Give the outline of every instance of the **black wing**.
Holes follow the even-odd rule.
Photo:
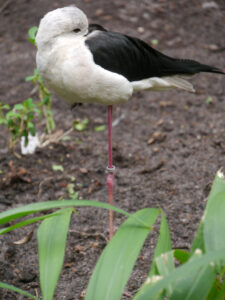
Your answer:
[[[91,36],[87,36],[86,43],[93,55],[95,63],[99,65],[105,69],[122,75],[130,81],[136,81],[148,78],[155,77],[169,76],[181,74],[188,74],[192,75],[201,72],[207,72],[224,73],[224,71],[205,65],[204,65],[192,60],[183,60],[169,57],[152,48],[142,40],[125,35],[119,34],[121,33],[107,31],[102,27],[97,28],[95,23],[92,31],[99,30],[98,34]]]

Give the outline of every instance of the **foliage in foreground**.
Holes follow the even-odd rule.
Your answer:
[[[222,300],[225,296],[225,282],[224,278],[225,268],[225,181],[222,173],[218,172],[213,184],[205,211],[194,240],[190,252],[171,248],[170,234],[166,218],[162,211],[158,209],[146,208],[139,211],[132,215],[118,208],[99,202],[78,199],[59,201],[51,201],[23,206],[0,213],[0,225],[9,223],[25,216],[54,208],[61,208],[50,214],[29,218],[11,226],[0,229],[1,235],[17,228],[37,222],[42,221],[37,232],[41,291],[43,300],[49,300],[53,299],[55,289],[62,269],[67,235],[71,214],[75,211],[73,207],[84,206],[92,206],[111,209],[128,217],[102,252],[89,282],[85,300],[120,300],[133,267],[148,234],[151,230],[158,216],[161,215],[161,222],[158,240],[156,246],[153,261],[147,279],[132,300],[160,300],[164,299],[177,300],[183,299],[188,300]],[[5,288],[15,291],[33,299],[39,299],[13,286],[0,282],[0,288]]]

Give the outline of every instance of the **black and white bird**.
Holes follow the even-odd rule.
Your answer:
[[[115,32],[108,31],[101,26],[97,24],[88,25],[88,21],[86,16],[81,10],[74,6],[71,6],[57,9],[46,14],[41,21],[36,37],[36,42],[38,50],[36,58],[38,71],[43,78],[47,86],[53,90],[60,96],[73,106],[78,103],[100,103],[108,106],[108,148],[109,160],[107,169],[109,173],[107,178],[107,182],[109,195],[109,203],[113,205],[113,172],[115,168],[112,163],[112,105],[126,103],[134,91],[150,90],[159,91],[177,88],[193,92],[194,89],[191,83],[186,80],[190,76],[202,72],[208,72],[225,74],[225,70],[221,70],[217,68],[202,64],[192,60],[171,58],[150,47],[147,43],[139,39]],[[111,239],[113,235],[113,215],[111,210],[109,213],[109,235]]]
[[[158,91],[167,90],[175,88],[193,92],[194,89],[191,83],[187,81],[189,76],[202,72],[220,73],[225,75],[225,70],[220,69],[199,63],[193,60],[172,58],[159,52],[140,39],[121,34],[117,32],[108,31],[101,26],[96,24],[88,25],[88,20],[85,14],[81,10],[74,6],[62,7],[47,13],[42,19],[36,36],[37,52],[36,58],[38,71],[43,78],[47,86],[53,90],[70,104],[81,103],[93,103],[95,102],[107,105],[111,105],[125,103],[135,91],[149,90]]]

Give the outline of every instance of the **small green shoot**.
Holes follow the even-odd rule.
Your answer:
[[[28,81],[26,82],[32,81],[33,84],[37,85],[38,88],[39,100],[37,103],[43,116],[44,116],[46,125],[46,133],[48,134],[52,132],[55,128],[55,124],[52,113],[51,106],[51,95],[49,91],[46,87],[43,82],[43,80],[39,73],[37,69],[34,69],[34,71],[33,75],[25,77],[25,81]]]
[[[157,46],[158,44],[158,40],[157,39],[153,39],[152,38],[151,43],[153,46]]]
[[[52,165],[52,170],[55,171],[59,171],[64,172],[64,167],[61,165]]]
[[[208,106],[209,105],[213,103],[213,98],[209,96],[209,97],[206,98],[205,102]]]
[[[78,131],[84,131],[86,129],[87,125],[89,122],[88,118],[86,118],[82,120],[74,120],[73,125],[74,129],[76,129]]]
[[[29,141],[28,138],[29,134],[35,137],[36,131],[34,121],[35,116],[40,116],[40,110],[36,104],[34,103],[32,98],[27,98],[24,102],[19,104],[15,104],[11,110],[9,105],[3,105],[0,102],[0,123],[6,126],[9,132],[9,149],[14,152],[14,148],[16,144],[21,138],[23,135],[25,138],[25,145],[26,147]],[[3,110],[9,110],[7,113]]]
[[[38,28],[37,26],[34,26],[30,28],[28,32],[29,40],[32,44],[36,46],[35,39],[35,38]]]
[[[104,125],[99,125],[101,126],[97,126],[93,129],[97,132],[100,132],[105,130],[106,128],[106,126]]]

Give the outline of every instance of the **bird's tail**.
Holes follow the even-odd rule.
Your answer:
[[[213,67],[208,65],[202,64],[196,61],[187,59],[181,60],[183,59],[177,59],[176,62],[179,70],[179,74],[181,74],[182,70],[184,73],[182,74],[196,74],[202,72],[216,73],[221,74],[225,74],[225,69],[221,69]]]

